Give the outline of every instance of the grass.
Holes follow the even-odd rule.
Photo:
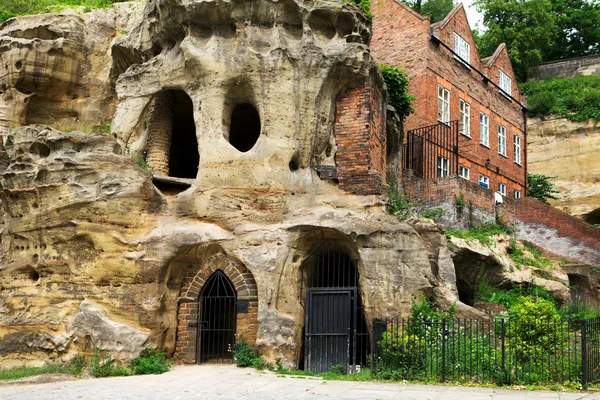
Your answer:
[[[58,12],[65,8],[83,7],[85,12],[89,12],[93,9],[108,7],[114,3],[120,2],[120,0],[3,0],[0,6],[0,23],[1,23],[12,17],[53,12]]]
[[[532,81],[521,84],[520,87],[522,94],[528,97],[528,105],[529,115],[542,117],[552,115],[556,115],[572,121],[586,121],[591,118],[599,122],[600,118],[600,76],[576,76],[571,78],[556,78],[540,81]]]
[[[22,366],[5,369],[0,369],[0,380],[13,380],[33,376],[56,373],[65,374],[76,376],[81,375],[85,367],[85,359],[80,356],[70,362],[60,363],[53,363],[38,367],[31,367],[26,365]]]
[[[513,232],[512,228],[508,227],[507,225],[494,223],[486,223],[479,226],[473,227],[468,230],[446,230],[446,235],[464,239],[468,241],[478,241],[486,245],[491,246],[494,242],[494,236],[502,234],[512,234]]]
[[[524,266],[529,266],[541,269],[548,269],[552,268],[552,263],[550,259],[546,257],[535,247],[525,244],[523,249],[517,247],[516,241],[512,240],[508,250],[509,256],[519,270]],[[526,250],[531,256],[525,253]]]

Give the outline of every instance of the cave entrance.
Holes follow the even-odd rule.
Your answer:
[[[364,315],[364,311],[358,290],[358,273],[356,267],[357,261],[334,242],[323,242],[311,253],[302,264],[303,281],[306,285],[305,331],[303,346],[304,351],[303,368],[317,373],[330,371],[331,367],[340,364],[348,368],[355,365],[366,365],[369,351],[369,335]]]
[[[255,107],[247,103],[243,103],[236,106],[231,116],[231,121],[229,135],[229,143],[241,152],[246,152],[253,148],[259,138],[261,130],[261,124],[259,114]]]
[[[152,101],[150,111],[148,139],[146,158],[147,163],[152,169],[156,176],[162,176],[163,180],[159,181],[159,184],[165,184],[164,177],[191,179],[195,179],[198,173],[199,157],[195,122],[193,112],[193,102],[184,90],[166,90],[155,96]],[[189,186],[189,182],[173,179],[171,184]]]
[[[583,216],[583,220],[588,223],[591,224],[595,225],[596,224],[600,224],[600,208],[598,208]]]
[[[217,270],[205,284],[199,298],[199,306],[197,360],[198,364],[207,363],[233,363],[233,354],[230,348],[235,341],[237,312],[236,305],[237,293],[232,283],[221,270]]]

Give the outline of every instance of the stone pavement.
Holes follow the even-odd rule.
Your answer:
[[[565,392],[535,391],[424,385],[362,382],[328,381],[316,378],[281,376],[268,372],[261,373],[251,369],[242,369],[231,366],[175,366],[171,372],[160,375],[152,375],[66,381],[33,385],[19,385],[0,387],[0,400],[69,399],[133,399],[137,400],[156,399],[176,400],[181,399],[234,400],[278,400],[355,399],[458,400],[600,400],[600,396]]]

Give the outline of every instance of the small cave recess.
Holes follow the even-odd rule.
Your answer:
[[[248,103],[237,104],[232,113],[229,134],[229,143],[241,152],[247,152],[252,149],[258,140],[261,130],[261,123],[259,114],[255,107]]]

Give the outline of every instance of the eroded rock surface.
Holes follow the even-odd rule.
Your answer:
[[[600,158],[597,150],[600,146],[600,126],[592,121],[584,122],[572,122],[565,119],[550,119],[542,121],[538,119],[530,119],[528,123],[528,160],[529,172],[558,178],[550,180],[560,192],[560,200],[549,200],[552,205],[572,215],[582,218],[591,223],[600,223]]]

